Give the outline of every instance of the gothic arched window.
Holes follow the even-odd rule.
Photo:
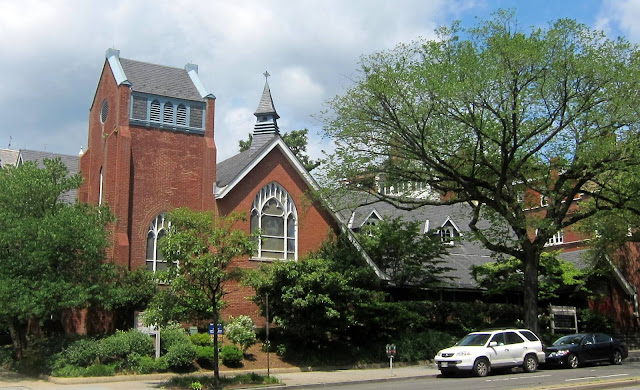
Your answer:
[[[146,269],[154,272],[167,269],[167,263],[162,253],[159,249],[159,244],[165,236],[170,225],[170,222],[166,219],[164,214],[159,214],[150,224],[146,239]]]
[[[256,196],[252,205],[250,222],[251,232],[260,231],[260,239],[258,245],[257,258],[263,258],[290,260],[297,260],[298,237],[297,222],[298,221],[296,208],[292,198],[285,189],[273,181],[261,189]]]

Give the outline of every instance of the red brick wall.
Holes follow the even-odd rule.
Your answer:
[[[204,171],[206,148],[204,136],[200,135],[135,126],[131,128],[131,153],[132,167],[130,180],[131,188],[130,232],[131,236],[131,268],[145,267],[146,258],[146,238],[150,222],[160,213],[168,212],[177,207],[187,207],[194,210],[202,210],[204,204],[213,204],[213,185],[209,186],[207,192],[202,184],[213,180],[203,180],[203,174],[209,173],[212,177],[215,173],[214,167],[209,167],[209,171]]]
[[[214,140],[214,121],[215,101],[208,98],[204,135],[129,125],[130,87],[125,85],[117,86],[109,65],[106,61],[90,111],[88,149],[80,160],[80,168],[85,180],[80,192],[79,200],[95,204],[99,203],[100,169],[103,175],[103,202],[109,205],[116,218],[115,223],[111,226],[113,244],[108,254],[116,263],[133,269],[145,266],[146,259],[145,248],[148,225],[159,213],[170,211],[174,208],[186,206],[196,210],[215,210],[214,192],[216,151]],[[102,102],[106,99],[109,104],[109,113],[104,124],[100,122]]]
[[[218,210],[221,215],[227,215],[232,212],[243,212],[247,218],[246,222],[238,223],[237,227],[249,233],[250,229],[248,217],[256,194],[266,185],[275,181],[285,189],[293,199],[298,213],[298,256],[300,260],[311,251],[317,250],[328,237],[335,236],[338,227],[331,216],[318,204],[310,201],[308,194],[310,190],[294,168],[279,149],[275,148],[229,193],[222,199],[218,200]],[[250,315],[258,326],[263,326],[265,319],[258,316],[258,308],[246,298],[254,295],[254,291],[249,288],[240,286],[236,283],[230,283],[225,286],[227,293],[224,299],[228,305],[222,312],[221,318],[226,321],[229,315]],[[234,260],[233,266],[243,268],[257,268],[262,262],[246,258]]]

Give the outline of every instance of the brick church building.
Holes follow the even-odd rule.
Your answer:
[[[154,272],[168,266],[158,250],[158,243],[166,233],[169,222],[164,216],[174,208],[187,207],[194,210],[211,211],[220,216],[240,211],[247,216],[247,222],[237,226],[247,232],[260,228],[263,235],[255,256],[236,260],[235,266],[249,268],[266,261],[299,259],[343,228],[335,214],[307,195],[318,185],[279,136],[278,117],[267,82],[255,113],[256,120],[250,149],[217,164],[214,123],[216,97],[205,90],[198,76],[198,67],[190,63],[181,69],[120,58],[118,50],[111,49],[106,52],[106,60],[90,110],[88,148],[80,158],[79,168],[85,180],[78,193],[78,201],[94,204],[108,203],[117,219],[113,228],[113,243],[109,255],[117,264],[133,269],[144,267]],[[253,292],[237,285],[228,286],[226,300],[229,304],[222,316],[246,314],[258,319],[257,307],[245,298]]]

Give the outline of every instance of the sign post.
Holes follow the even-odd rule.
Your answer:
[[[160,356],[160,328],[156,325],[148,326],[144,326],[143,320],[144,312],[134,312],[134,324],[136,329],[141,332],[155,337],[155,359],[157,360]]]
[[[390,360],[390,375],[394,377],[393,368],[393,360],[396,354],[396,345],[394,344],[387,344],[386,347],[386,353],[388,357]]]

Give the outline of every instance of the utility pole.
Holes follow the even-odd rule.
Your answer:
[[[267,376],[270,377],[270,351],[269,330],[269,296],[267,292],[266,297],[266,332],[267,354]]]

